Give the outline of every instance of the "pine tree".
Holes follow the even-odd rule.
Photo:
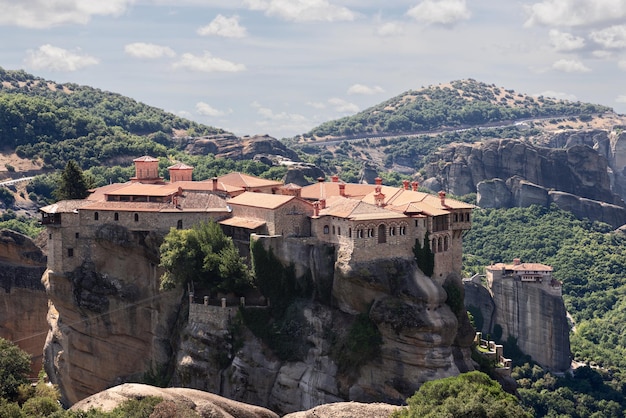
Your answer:
[[[75,199],[84,199],[89,194],[88,189],[88,182],[78,164],[73,160],[69,160],[61,174],[60,181],[57,190],[53,193],[58,200]]]

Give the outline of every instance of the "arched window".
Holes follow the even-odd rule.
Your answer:
[[[334,224],[332,227],[332,232],[334,236],[336,234],[336,230]]]
[[[469,212],[465,214],[466,222],[469,222],[470,220],[470,214]]]
[[[358,229],[357,232],[357,238],[363,238],[363,229]]]
[[[436,253],[437,251],[437,240],[434,238],[433,237],[431,244],[431,248],[432,252]]]
[[[341,228],[339,227],[337,227],[337,235],[341,235]]]
[[[437,247],[437,252],[442,252],[443,250],[443,241],[441,237],[438,238]]]
[[[177,223],[177,229],[181,230],[182,228],[183,230],[183,222],[182,220],[178,220]]]
[[[389,236],[395,236],[396,234],[396,230],[395,226],[393,226],[389,228]]]
[[[114,215],[114,219],[115,221],[119,221],[119,213],[115,212]]]
[[[447,251],[449,247],[449,238],[448,236],[444,236],[444,251]]]
[[[380,224],[378,228],[378,243],[386,243],[386,229],[384,224]]]
[[[453,216],[454,222],[458,222],[458,214],[456,213],[454,213],[454,218]]]
[[[136,212],[134,215],[134,221],[137,222],[139,221],[139,216]]]
[[[325,234],[329,234],[329,227],[328,225],[324,225],[323,229],[323,233]]]
[[[349,228],[348,235],[349,238],[352,238],[352,228]]]
[[[98,212],[94,212],[94,220],[97,221],[99,220],[99,214]]]
[[[399,229],[399,235],[406,235],[406,226],[400,226]]]

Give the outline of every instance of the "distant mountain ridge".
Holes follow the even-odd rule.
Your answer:
[[[543,96],[535,97],[471,79],[467,79],[423,88],[416,90],[410,90],[354,115],[326,122],[303,135],[304,138],[313,139],[330,136],[335,137],[353,136],[373,134],[396,134],[422,132],[445,128],[482,125],[500,121],[554,116],[589,115],[613,111],[606,106],[548,98]]]

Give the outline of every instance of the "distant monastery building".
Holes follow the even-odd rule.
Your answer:
[[[178,164],[168,167],[170,182],[158,176],[158,159],[145,156],[135,159],[135,175],[129,182],[108,185],[93,190],[86,199],[61,201],[40,209],[42,220],[48,231],[48,269],[59,272],[74,270],[89,256],[89,242],[116,225],[131,232],[166,234],[171,228],[184,229],[204,221],[215,220],[241,247],[248,244],[252,234],[311,240],[335,245],[338,257],[359,261],[398,257],[411,259],[416,241],[425,246],[426,237],[435,257],[435,277],[441,277],[450,272],[461,273],[462,232],[471,228],[471,213],[473,205],[447,198],[445,192],[434,195],[418,191],[418,182],[404,182],[402,187],[385,186],[379,177],[374,185],[343,183],[334,175],[329,182],[320,178],[317,183],[305,187],[234,173],[202,181],[192,181],[192,166]]]

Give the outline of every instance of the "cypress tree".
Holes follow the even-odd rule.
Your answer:
[[[78,165],[74,160],[69,160],[62,173],[58,187],[54,194],[56,198],[60,200],[73,199],[84,199],[88,194],[88,183],[82,171]]]

